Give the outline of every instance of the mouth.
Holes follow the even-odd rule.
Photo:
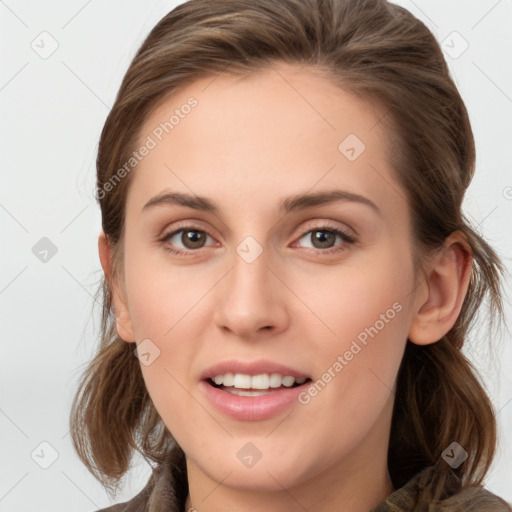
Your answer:
[[[231,359],[218,362],[206,370],[199,376],[201,392],[212,407],[221,414],[242,421],[258,421],[267,420],[285,413],[290,408],[300,406],[298,397],[312,381],[311,376],[299,369],[268,359],[249,360]]]
[[[210,386],[233,395],[247,397],[256,397],[263,396],[278,392],[283,390],[292,389],[309,384],[312,379],[304,376],[296,377],[289,375],[284,375],[277,373],[264,373],[256,375],[252,375],[239,373],[226,373],[224,374],[218,374],[214,377],[205,379]]]

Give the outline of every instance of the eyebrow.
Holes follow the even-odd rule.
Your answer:
[[[337,189],[314,193],[303,193],[287,197],[280,203],[279,212],[283,214],[331,203],[342,201],[359,203],[368,206],[378,214],[383,215],[376,204],[366,197],[358,194]],[[150,199],[144,206],[142,210],[145,211],[157,206],[170,205],[178,205],[183,206],[197,210],[210,212],[215,215],[219,215],[219,207],[210,199],[206,197],[182,193],[172,192],[165,192]]]

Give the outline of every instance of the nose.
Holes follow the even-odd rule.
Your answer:
[[[286,288],[278,277],[278,270],[269,266],[269,259],[264,251],[256,260],[249,262],[238,254],[234,254],[232,268],[216,289],[214,322],[219,328],[237,337],[249,340],[263,337],[272,336],[286,329],[289,323],[289,317],[286,305]]]

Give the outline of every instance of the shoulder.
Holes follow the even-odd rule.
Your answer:
[[[154,468],[150,478],[145,487],[134,497],[128,501],[95,511],[96,512],[176,512],[183,510],[188,490],[185,456],[180,447],[176,444],[170,451],[168,455],[159,465]]]
[[[439,510],[444,512],[455,511],[480,512],[512,512],[512,506],[504,500],[483,487],[469,487],[461,490],[457,493],[441,502]]]
[[[512,512],[511,505],[498,496],[481,486],[461,487],[459,479],[453,475],[444,481],[443,498],[435,499],[433,495],[438,495],[433,488],[435,481],[434,476],[439,473],[437,467],[433,466],[420,472],[402,487],[393,492],[389,497],[371,512],[495,512]]]

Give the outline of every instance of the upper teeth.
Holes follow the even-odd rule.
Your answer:
[[[292,376],[283,376],[277,373],[267,374],[251,375],[236,373],[217,374],[213,379],[216,385],[223,385],[227,387],[233,387],[242,389],[260,389],[277,388],[281,386],[290,387],[295,383],[301,384],[306,381],[306,377],[296,378]]]

